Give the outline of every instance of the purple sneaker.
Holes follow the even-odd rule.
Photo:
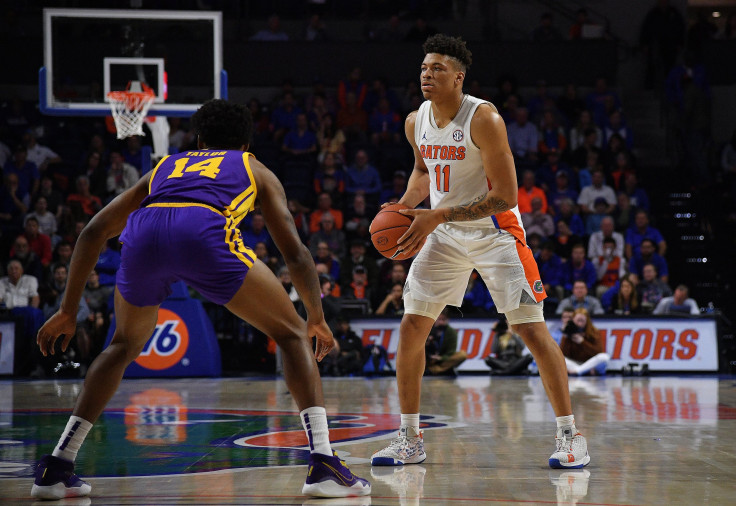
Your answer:
[[[47,499],[55,500],[72,497],[81,497],[89,495],[91,491],[91,486],[74,474],[74,463],[65,460],[51,455],[43,455],[36,467],[34,484],[31,491],[31,497],[39,499]]]
[[[369,495],[371,491],[371,484],[366,480],[355,476],[333,450],[333,457],[315,453],[310,454],[308,475],[302,490],[303,495],[321,497],[338,497],[361,496]]]

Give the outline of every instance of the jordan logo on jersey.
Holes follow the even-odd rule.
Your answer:
[[[422,136],[422,139],[421,140],[425,141],[427,140],[426,136],[426,132],[424,132]]]
[[[452,133],[453,140],[457,142],[461,142],[462,141],[464,137],[464,133],[461,129],[457,129]]]

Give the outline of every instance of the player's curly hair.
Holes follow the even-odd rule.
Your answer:
[[[250,111],[243,105],[220,99],[211,99],[203,104],[192,117],[193,129],[200,139],[208,148],[238,150],[244,145],[248,147],[252,135],[253,123]]]
[[[437,34],[429,37],[423,45],[424,54],[435,53],[448,56],[456,60],[460,65],[465,73],[472,63],[472,53],[467,47],[465,42],[459,37],[454,37],[443,34]]]

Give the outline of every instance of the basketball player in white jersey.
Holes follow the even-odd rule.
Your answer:
[[[435,320],[446,304],[460,306],[472,270],[476,269],[483,278],[499,311],[505,314],[513,330],[520,335],[538,363],[540,375],[557,418],[556,450],[548,460],[552,468],[580,468],[590,463],[586,440],[576,429],[570,400],[565,362],[561,350],[550,335],[543,318],[543,300],[546,296],[532,252],[528,247],[517,204],[518,188],[513,157],[510,150],[504,123],[494,105],[463,93],[462,88],[466,71],[471,62],[471,54],[462,40],[441,34],[430,37],[423,46],[425,56],[421,68],[421,89],[426,100],[418,110],[409,114],[405,124],[406,137],[414,149],[415,161],[406,192],[399,202],[413,209],[430,196],[431,210],[409,209],[402,212],[415,218],[413,223],[399,241],[401,250],[412,253],[420,250],[409,271],[404,294],[405,313],[401,323],[396,369],[401,411],[401,424],[398,437],[386,448],[372,455],[372,464],[392,466],[423,462],[426,458],[419,422],[421,382],[425,366],[425,343]]]

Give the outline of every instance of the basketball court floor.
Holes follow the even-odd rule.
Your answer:
[[[333,446],[357,474],[372,480],[373,495],[365,498],[320,500],[303,497],[300,492],[306,473],[306,443],[296,409],[282,379],[220,379],[126,380],[90,434],[77,460],[79,473],[93,485],[91,498],[60,501],[61,505],[203,504],[326,504],[343,505],[582,504],[605,505],[736,504],[736,379],[713,376],[686,376],[571,378],[570,386],[578,426],[588,438],[592,462],[585,470],[551,470],[546,461],[553,449],[554,418],[539,377],[493,378],[486,376],[461,376],[455,379],[425,379],[422,398],[424,435],[429,458],[422,464],[399,468],[370,468],[369,456],[388,442],[398,425],[398,397],[395,378],[323,380]],[[32,462],[53,448],[81,386],[81,381],[0,381],[0,505],[31,504]]]

